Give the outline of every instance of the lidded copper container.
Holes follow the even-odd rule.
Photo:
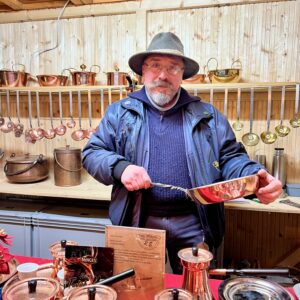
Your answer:
[[[49,250],[53,258],[53,271],[51,275],[52,278],[56,278],[57,276],[58,271],[64,267],[65,253],[65,249],[66,245],[78,245],[78,243],[74,241],[61,240],[60,242],[56,242],[51,245],[50,244]]]
[[[117,295],[116,291],[112,288],[104,285],[88,285],[79,288],[75,288],[70,291],[67,297],[67,300],[115,300],[117,299]]]
[[[10,286],[3,295],[3,300],[13,300],[20,299],[24,300],[28,299],[33,300],[55,300],[57,295],[59,291],[59,284],[56,280],[49,278],[38,277],[34,278],[30,278],[22,281],[18,281]]]
[[[193,295],[188,291],[182,289],[172,288],[174,289],[170,288],[162,291],[155,295],[155,296],[154,300],[193,300]]]
[[[181,261],[183,268],[183,281],[182,288],[191,292],[196,299],[213,300],[212,296],[208,281],[208,274],[207,270],[211,261],[213,257],[212,253],[206,250],[196,247],[191,248],[186,248],[179,251],[178,255]]]
[[[82,168],[81,155],[81,149],[77,148],[73,148],[68,145],[66,147],[58,148],[54,149],[54,175],[55,185],[60,186],[73,186],[81,184],[81,172]]]
[[[49,171],[48,162],[46,158],[42,154],[38,155],[30,155],[28,154],[17,156],[13,153],[6,161],[6,163],[4,167],[4,171],[6,176],[9,181],[17,183],[28,183],[40,181],[47,178]]]

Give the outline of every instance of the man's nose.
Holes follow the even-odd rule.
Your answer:
[[[168,68],[164,67],[160,70],[159,74],[159,78],[162,79],[164,79],[168,77],[168,74],[167,69]]]

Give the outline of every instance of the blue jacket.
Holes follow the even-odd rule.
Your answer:
[[[132,199],[136,208],[139,209],[141,205],[141,192],[130,192],[117,180],[113,176],[114,166],[120,161],[125,160],[137,165],[142,166],[147,170],[149,159],[149,134],[146,105],[139,98],[139,91],[124,99],[114,103],[108,107],[104,116],[96,132],[89,140],[83,151],[83,166],[95,179],[106,185],[113,185],[109,214],[112,223],[116,225],[126,225],[126,216]],[[256,173],[263,166],[250,160],[243,145],[237,141],[228,121],[215,107],[191,96],[182,88],[179,101],[183,100],[189,102],[182,111],[186,152],[190,178],[193,187],[196,187]],[[217,204],[203,205],[197,204],[199,214],[203,229],[210,245],[218,247],[222,240],[224,232],[224,204]]]

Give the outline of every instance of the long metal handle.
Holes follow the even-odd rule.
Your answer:
[[[183,192],[188,195],[188,190],[184,188],[180,187],[167,184],[158,183],[154,182],[152,182],[151,185],[155,187],[168,188],[178,190]]]
[[[110,277],[105,279],[101,280],[95,284],[106,285],[110,285],[114,283],[118,282],[127,278],[135,275],[135,270],[133,269],[129,269],[125,271]]]

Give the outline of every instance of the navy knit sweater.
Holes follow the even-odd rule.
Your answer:
[[[144,102],[147,106],[147,114],[149,122],[150,146],[149,153],[150,155],[148,173],[153,182],[165,183],[186,188],[191,188],[191,184],[188,171],[183,129],[183,120],[182,107],[186,105],[192,100],[185,101],[185,91],[182,91],[178,102],[173,108],[165,112],[162,112],[153,107],[145,94],[144,89],[139,92],[134,93],[136,97]],[[143,204],[146,214],[154,216],[172,216],[186,214],[196,211],[194,203],[181,191],[165,188],[154,187],[143,191]]]

